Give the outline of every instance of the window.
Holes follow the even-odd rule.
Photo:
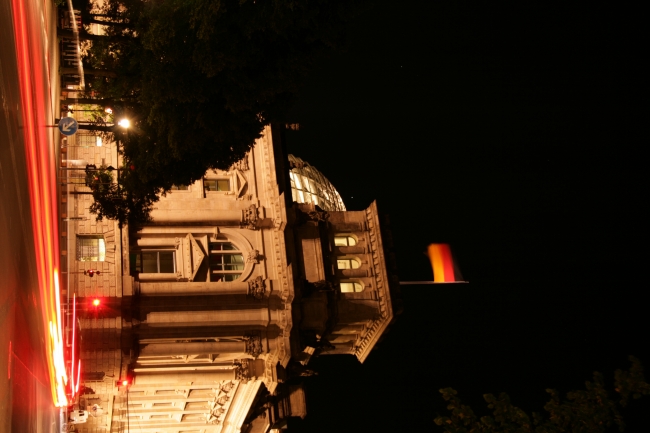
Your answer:
[[[230,184],[230,179],[204,179],[204,191],[231,191]]]
[[[175,251],[142,251],[137,253],[135,259],[135,268],[138,272],[147,273],[175,273]]]
[[[357,259],[351,258],[338,258],[337,261],[337,268],[340,269],[356,269],[360,267],[360,263]]]
[[[334,236],[334,245],[337,246],[353,246],[357,245],[357,239],[349,235],[339,235],[341,234]]]
[[[242,252],[233,244],[229,242],[214,242],[210,244],[210,256],[209,260],[211,273],[211,281],[221,282],[234,281],[238,279],[241,275],[245,265]]]
[[[363,285],[358,282],[348,281],[346,282],[340,282],[340,289],[342,293],[347,293],[362,292],[363,290]]]
[[[77,247],[76,252],[78,261],[105,261],[106,252],[105,241],[102,235],[77,235]]]
[[[189,190],[189,189],[188,185],[172,185],[171,190],[174,191],[185,191]]]

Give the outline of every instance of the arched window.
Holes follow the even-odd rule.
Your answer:
[[[243,255],[237,246],[230,242],[217,240],[209,243],[210,253],[209,261],[210,269],[210,280],[218,282],[236,281],[241,275],[245,265]]]
[[[337,268],[341,270],[348,269],[358,269],[360,266],[360,261],[355,258],[337,258]]]
[[[340,289],[342,293],[347,293],[362,292],[364,288],[362,284],[360,282],[354,281],[344,281],[340,282]]]
[[[334,238],[334,245],[337,246],[353,246],[357,245],[357,239],[350,235],[341,234],[337,234]]]

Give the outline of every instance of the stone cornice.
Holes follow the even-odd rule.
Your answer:
[[[379,317],[372,322],[372,324],[363,337],[355,343],[354,353],[360,362],[364,362],[368,355],[392,320],[393,316],[393,312],[389,286],[389,277],[387,272],[381,235],[378,211],[376,202],[373,202],[366,211],[366,222],[368,230],[367,240],[372,257],[372,261],[371,265],[374,273],[375,282],[379,305],[380,313]]]

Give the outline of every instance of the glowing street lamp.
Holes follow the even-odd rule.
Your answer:
[[[124,118],[118,122],[118,125],[124,128],[129,128],[130,126],[130,122],[128,119]]]

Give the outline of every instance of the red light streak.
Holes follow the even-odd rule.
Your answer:
[[[74,372],[75,360],[75,349],[76,317],[76,294],[73,294],[73,305],[72,328],[72,342],[71,365],[71,397],[74,398],[75,392]]]
[[[60,309],[60,296],[58,284],[59,253],[58,216],[54,147],[48,139],[46,126],[46,108],[48,104],[52,106],[49,96],[49,90],[39,86],[38,77],[48,77],[47,52],[42,43],[43,27],[36,25],[29,25],[27,16],[39,3],[20,0],[11,0],[13,16],[20,92],[22,105],[23,134],[26,162],[27,178],[32,218],[32,227],[37,277],[40,291],[43,327],[48,344],[47,357],[53,401],[56,406],[65,406],[68,402],[63,388],[67,381],[62,341]],[[43,11],[39,9],[38,14],[43,15]]]
[[[75,391],[75,394],[78,393],[80,380],[80,379],[81,361],[79,359],[78,364],[77,375],[77,379]]]
[[[99,306],[100,304],[100,300],[98,299],[94,299],[93,302],[92,302],[95,307]]]

